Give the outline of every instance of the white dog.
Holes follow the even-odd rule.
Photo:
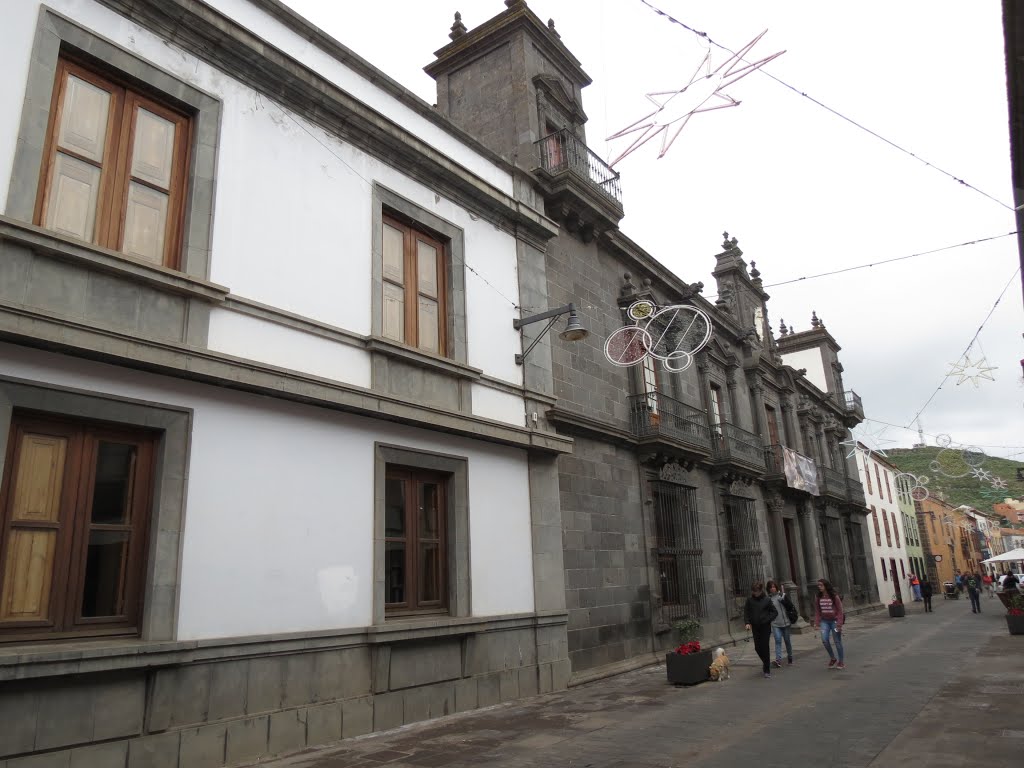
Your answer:
[[[719,647],[714,650],[714,659],[709,668],[709,673],[711,681],[723,681],[730,678],[730,661],[723,648]]]

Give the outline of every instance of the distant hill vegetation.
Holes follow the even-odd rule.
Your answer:
[[[970,465],[965,462],[960,451],[930,446],[908,449],[886,449],[886,458],[901,471],[929,477],[927,487],[930,495],[940,498],[954,506],[968,505],[981,511],[990,512],[993,504],[1001,502],[1005,498],[1024,499],[1024,481],[1017,479],[1017,469],[1024,467],[1024,463],[986,456],[978,467],[1007,482],[1007,488],[996,493],[989,482],[979,480],[969,473]],[[940,462],[946,474],[934,471],[932,461]],[[965,477],[952,477],[948,476],[967,472]],[[977,463],[977,458],[967,456],[972,463]]]

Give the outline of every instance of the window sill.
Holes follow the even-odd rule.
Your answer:
[[[376,352],[424,368],[465,379],[476,380],[480,379],[482,375],[482,370],[450,359],[432,355],[379,336],[370,336],[366,342],[367,351]]]
[[[85,264],[94,269],[148,284],[163,290],[216,302],[222,302],[229,292],[228,288],[168,268],[152,265],[116,252],[55,233],[0,214],[0,241],[9,240],[51,257],[78,264]]]

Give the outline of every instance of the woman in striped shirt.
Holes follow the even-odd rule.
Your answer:
[[[830,658],[828,668],[845,669],[842,639],[842,628],[844,621],[844,615],[841,599],[827,579],[819,579],[817,583],[818,593],[815,603],[815,627],[820,627],[822,642]],[[836,653],[833,652],[831,640],[834,636]]]

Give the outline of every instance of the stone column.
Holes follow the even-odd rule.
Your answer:
[[[816,582],[824,573],[824,565],[820,556],[820,549],[817,544],[816,516],[814,515],[811,501],[803,501],[798,508],[798,519],[799,535],[803,554],[804,582],[804,597],[808,600],[806,606],[808,610],[813,606],[812,602],[816,589]]]
[[[754,431],[761,436],[763,444],[767,444],[768,436],[767,431],[765,411],[763,395],[763,388],[759,382],[755,381],[751,386],[751,391],[753,398],[753,410],[754,410],[752,422]]]

